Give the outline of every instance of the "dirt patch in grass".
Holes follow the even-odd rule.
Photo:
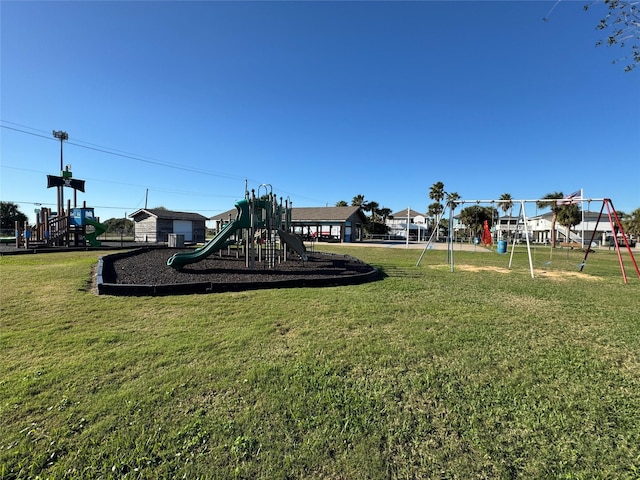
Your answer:
[[[558,281],[566,281],[566,280],[578,278],[591,281],[601,281],[602,278],[597,277],[580,272],[570,271],[558,271],[538,270],[534,269],[534,274],[541,277],[548,278]]]
[[[456,265],[455,268],[461,270],[465,271],[478,272],[489,271],[506,274],[512,272],[508,269],[500,267],[486,266],[460,265]]]
[[[562,270],[546,270],[534,269],[534,274],[536,277],[547,278],[558,281],[564,281],[577,278],[593,281],[599,281],[603,279],[581,272]],[[456,264],[455,268],[462,271],[477,272],[494,272],[504,274],[509,274],[512,270],[507,268],[491,266],[458,265],[457,265]]]

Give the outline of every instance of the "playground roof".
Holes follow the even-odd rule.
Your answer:
[[[164,209],[139,209],[128,216],[134,219],[139,216],[143,214],[161,219],[177,220],[181,220],[204,221],[208,218],[204,216],[197,213],[185,212],[181,212]]]
[[[365,216],[360,207],[356,206],[345,206],[343,207],[306,207],[292,208],[292,221],[297,222],[342,222],[346,221],[351,217],[358,212],[364,220]],[[236,209],[231,209],[210,218],[210,220],[221,220],[226,221],[229,217],[234,218],[237,212]]]
[[[296,222],[311,221],[333,221],[342,222],[347,220],[358,212],[364,218],[361,208],[357,206],[346,206],[342,207],[310,207],[292,208],[292,221]]]

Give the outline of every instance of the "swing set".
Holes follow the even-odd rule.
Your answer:
[[[534,265],[535,247],[532,246],[532,231],[530,227],[530,219],[526,217],[526,203],[534,203],[535,205],[548,199],[526,200],[457,200],[447,202],[442,214],[436,219],[438,223],[447,211],[449,211],[447,243],[447,261],[451,272],[455,272],[454,245],[454,240],[453,236],[455,211],[456,207],[466,203],[478,205],[484,203],[493,205],[507,203],[520,206],[516,224],[516,229],[513,237],[508,267],[512,267],[516,243],[524,237],[526,245],[527,255],[531,279],[535,278]],[[625,247],[638,277],[640,279],[640,270],[635,259],[621,221],[610,198],[584,199],[579,201],[596,202],[603,202],[595,225],[592,230],[591,239],[584,247],[584,256],[576,268],[582,271],[587,264],[588,254],[593,252],[592,247],[598,227],[606,209],[608,221],[613,237],[613,244],[615,248],[624,284],[629,283],[620,247]],[[483,244],[491,247],[491,238],[488,226],[485,221],[482,236]],[[432,248],[433,233],[424,248],[416,264],[418,266],[428,249]],[[543,264],[547,266],[552,263],[553,247],[552,245],[549,260]],[[572,200],[559,199],[557,200],[568,203]],[[506,251],[501,252],[499,244],[498,253],[506,253]],[[622,241],[617,238],[620,234]]]

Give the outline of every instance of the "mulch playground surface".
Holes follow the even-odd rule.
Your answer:
[[[165,295],[249,290],[269,288],[318,287],[362,283],[377,280],[380,276],[377,269],[351,256],[322,253],[310,253],[307,261],[303,262],[297,255],[290,254],[287,261],[278,261],[270,269],[267,264],[256,259],[253,270],[247,267],[245,259],[242,255],[216,253],[196,263],[185,265],[182,269],[177,270],[167,265],[167,259],[177,252],[186,250],[165,248],[143,248],[132,251],[112,254],[101,258],[98,266],[97,277],[97,290],[99,294],[120,295]]]

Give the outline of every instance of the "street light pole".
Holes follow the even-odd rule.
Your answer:
[[[63,169],[63,141],[68,140],[68,136],[67,132],[61,131],[53,131],[53,135],[54,137],[59,139],[60,141],[60,146],[60,175],[62,175]]]
[[[66,131],[52,131],[54,138],[60,139],[60,176],[64,177],[63,156],[63,142],[68,139],[68,135]],[[58,213],[59,219],[62,213],[64,206],[64,201],[63,190],[64,186],[58,186]]]

